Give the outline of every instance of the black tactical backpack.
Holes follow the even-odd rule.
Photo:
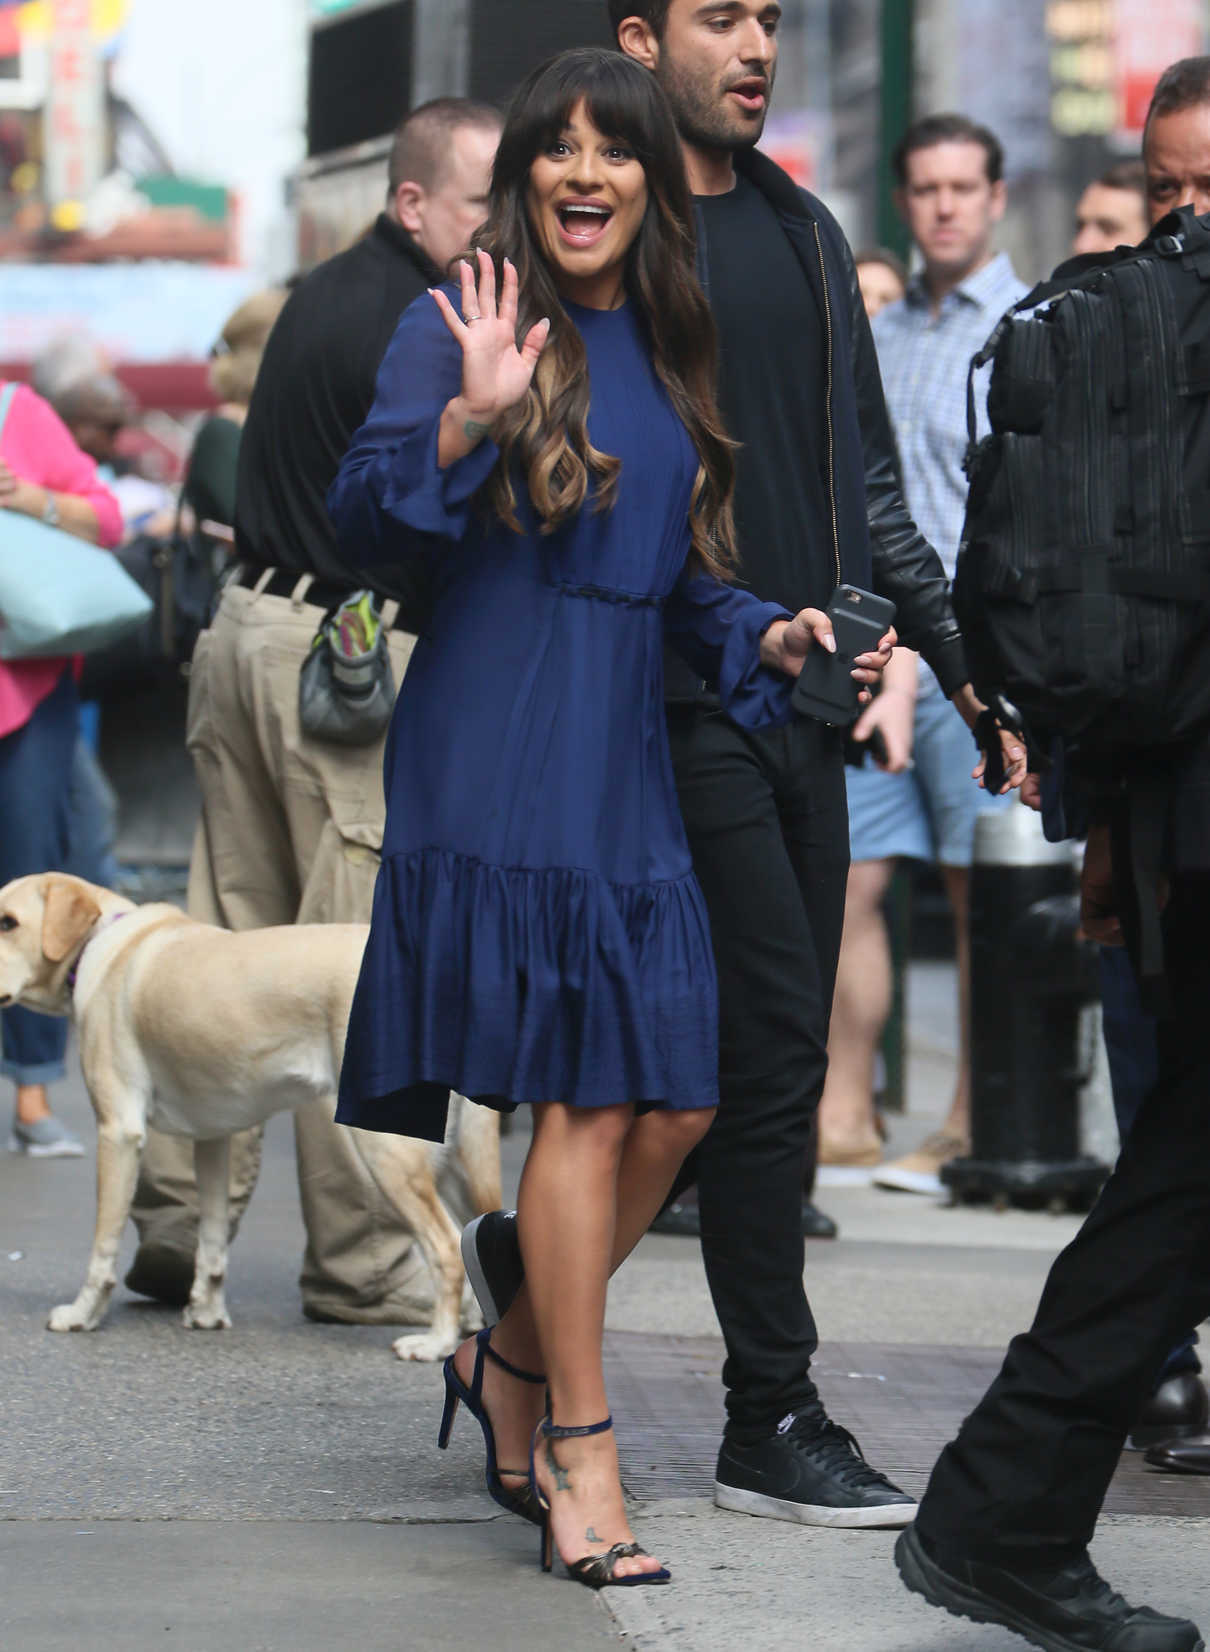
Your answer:
[[[1035,755],[1061,741],[1073,770],[1119,778],[1157,768],[1210,725],[1210,222],[1187,207],[1165,217],[1139,248],[1071,260],[1008,312],[972,365],[968,406],[970,495],[953,592],[976,689],[991,704],[1000,695],[1018,709]],[[988,411],[992,434],[976,442],[975,373],[991,361]]]

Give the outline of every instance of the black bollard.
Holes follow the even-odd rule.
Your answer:
[[[1081,1058],[1081,1011],[1098,997],[1095,947],[1076,937],[1080,907],[1071,846],[1046,842],[1038,815],[1021,805],[981,814],[977,822],[970,890],[972,977],[972,1154],[943,1166],[940,1177],[958,1200],[988,1199],[1039,1206],[1088,1208],[1109,1173],[1108,1167],[1080,1152],[1079,1093],[1088,1076]]]

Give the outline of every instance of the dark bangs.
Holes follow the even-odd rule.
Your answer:
[[[528,174],[534,160],[560,138],[576,105],[583,100],[590,121],[603,136],[623,142],[633,151],[647,175],[649,187],[682,216],[688,217],[689,204],[676,125],[654,75],[617,51],[587,47],[568,51],[538,66],[519,88],[510,107],[493,172],[492,195],[496,198],[516,187]]]
[[[557,278],[536,238],[529,208],[531,170],[536,159],[561,137],[578,102],[601,135],[630,149],[644,170],[648,192],[647,210],[626,258],[625,287],[650,343],[653,365],[697,450],[701,464],[689,514],[696,564],[723,575],[735,559],[732,512],[733,456],[716,404],[716,337],[710,310],[695,274],[691,201],[675,121],[654,74],[614,50],[580,47],[542,64],[527,77],[510,105],[493,172],[488,218],[474,239],[500,272],[507,257],[518,278],[518,343],[544,317],[551,329],[526,398],[498,416],[492,430],[501,453],[484,494],[499,519],[521,533],[514,480],[519,470],[543,533],[552,533],[581,508],[610,510],[616,498],[621,462],[593,447],[587,430],[591,391],[584,340],[564,309]]]

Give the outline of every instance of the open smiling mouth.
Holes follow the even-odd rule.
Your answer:
[[[582,202],[561,203],[555,210],[562,238],[566,244],[582,249],[593,246],[603,236],[613,217],[613,210],[601,204]]]

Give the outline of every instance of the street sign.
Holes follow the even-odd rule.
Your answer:
[[[93,8],[91,0],[51,0],[51,29],[47,44],[48,82],[44,119],[45,179],[46,200],[54,224],[62,230],[78,229],[83,215],[83,204],[106,169],[106,136],[103,70],[93,32]]]

